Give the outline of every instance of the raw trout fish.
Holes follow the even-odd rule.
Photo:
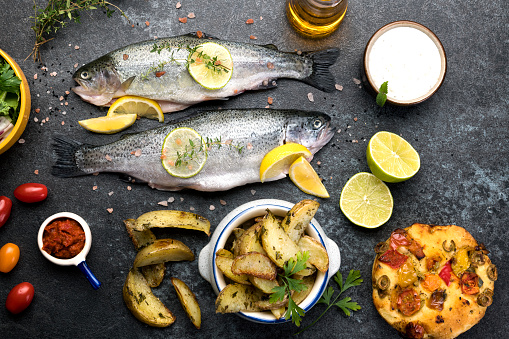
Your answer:
[[[249,183],[260,182],[259,169],[263,157],[272,149],[285,143],[294,142],[306,146],[313,155],[332,139],[334,131],[330,124],[330,117],[324,113],[290,110],[252,109],[201,112],[191,117],[176,120],[165,126],[143,132],[125,135],[117,141],[101,146],[92,146],[56,136],[54,146],[57,159],[52,172],[57,177],[71,177],[102,172],[115,172],[124,174],[148,183],[150,187],[162,190],[194,189],[201,191],[222,191]],[[177,127],[188,127],[194,129],[205,139],[228,141],[244,147],[241,152],[226,146],[218,147],[213,145],[208,151],[208,158],[202,170],[196,175],[190,178],[180,178],[170,175],[163,167],[161,161],[162,144],[167,134]],[[284,178],[287,173],[283,173],[273,180]]]
[[[199,38],[194,34],[180,36],[146,41],[126,46],[109,53],[83,66],[76,71],[72,78],[80,85],[72,89],[84,100],[97,106],[109,106],[119,97],[127,95],[141,96],[158,101],[164,113],[178,111],[200,102],[210,100],[225,99],[248,90],[257,90],[275,87],[277,78],[288,78],[300,80],[323,91],[330,92],[335,89],[335,80],[328,68],[336,61],[339,53],[338,48],[301,54],[278,51],[276,47],[271,45],[264,46],[226,41],[209,38]],[[232,77],[225,87],[217,90],[209,90],[201,86],[190,76],[185,63],[189,54],[187,47],[191,48],[211,40],[229,49],[233,62]],[[155,45],[159,46],[160,52],[153,50]]]

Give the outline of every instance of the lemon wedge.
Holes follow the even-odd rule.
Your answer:
[[[318,175],[315,171],[311,165],[305,158],[301,156],[290,166],[289,172],[289,176],[293,183],[300,189],[304,192],[318,197],[325,198],[329,198],[330,196],[327,191],[325,187],[321,181]]]
[[[141,117],[158,120],[160,122],[164,122],[164,114],[160,106],[156,101],[146,98],[134,96],[123,96],[116,100],[110,107],[108,111],[107,116],[112,116],[126,114],[132,114],[134,113]]]
[[[260,181],[262,182],[275,177],[289,170],[290,165],[296,161],[300,157],[311,158],[312,154],[305,146],[295,143],[287,143],[273,149],[266,154],[262,160],[260,167]]]
[[[189,178],[199,173],[204,166],[207,159],[207,151],[202,138],[195,130],[185,127],[173,129],[165,138],[163,144],[161,156],[161,161],[164,168],[170,175],[181,178]]]
[[[189,74],[203,87],[212,90],[223,88],[228,83],[231,78],[233,70],[233,61],[230,53],[227,48],[219,44],[212,42],[208,42],[197,46],[189,55],[187,61]]]
[[[353,223],[359,226],[370,228],[375,228],[380,226],[387,222],[392,215],[393,207],[393,199],[390,190],[384,182],[371,173],[360,172],[349,179],[342,190],[340,200],[340,207],[345,216]]]
[[[123,114],[125,115],[110,116],[106,116],[84,120],[78,121],[79,124],[84,128],[92,132],[104,134],[111,134],[116,133],[125,129],[132,125],[136,121],[137,115],[135,114]]]

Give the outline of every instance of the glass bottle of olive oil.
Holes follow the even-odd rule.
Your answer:
[[[348,4],[348,0],[287,0],[286,7],[286,11],[288,19],[292,26],[300,33],[306,36],[316,38],[323,37],[335,31],[343,20],[345,16]]]

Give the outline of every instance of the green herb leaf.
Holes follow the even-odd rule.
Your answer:
[[[270,295],[269,300],[272,303],[274,303],[278,301],[283,301],[286,294],[286,287],[284,286],[276,286],[278,287],[274,287],[272,290],[273,293]]]
[[[333,304],[343,310],[346,316],[350,316],[351,314],[349,310],[356,311],[362,308],[355,302],[351,302],[351,298],[350,297],[346,297],[341,300]]]
[[[302,318],[301,317],[305,314],[304,310],[297,305],[293,300],[291,297],[289,297],[288,310],[285,315],[285,319],[289,320],[291,316],[292,321],[296,326],[300,326]]]
[[[377,106],[383,107],[387,99],[388,87],[388,81],[386,81],[380,86],[379,91],[376,97],[376,103],[379,105]]]
[[[300,326],[302,317],[305,313],[303,309],[298,306],[291,297],[292,291],[299,292],[305,290],[307,287],[301,279],[290,278],[293,274],[302,270],[306,267],[306,263],[309,258],[309,254],[307,251],[303,253],[297,253],[297,260],[290,258],[284,265],[284,274],[279,274],[283,286],[274,287],[268,301],[272,303],[284,300],[285,296],[288,296],[288,309],[285,315],[285,319],[292,319],[292,321],[296,326]]]
[[[304,328],[296,333],[294,334],[299,334],[303,332],[313,326],[332,306],[336,306],[342,310],[346,316],[350,316],[352,311],[356,311],[362,308],[356,302],[352,302],[350,297],[346,297],[338,301],[337,301],[342,293],[348,289],[352,287],[360,285],[364,281],[361,278],[359,270],[350,270],[347,278],[345,282],[343,282],[343,278],[341,272],[338,271],[334,277],[334,279],[340,288],[339,292],[333,300],[332,299],[334,292],[333,287],[328,287],[324,292],[318,303],[323,303],[328,305],[326,309],[322,313],[319,317],[317,317],[314,321]]]

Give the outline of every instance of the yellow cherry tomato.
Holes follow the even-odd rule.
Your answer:
[[[11,271],[16,265],[19,259],[20,253],[19,247],[12,243],[6,243],[0,250],[0,272],[7,273]]]

